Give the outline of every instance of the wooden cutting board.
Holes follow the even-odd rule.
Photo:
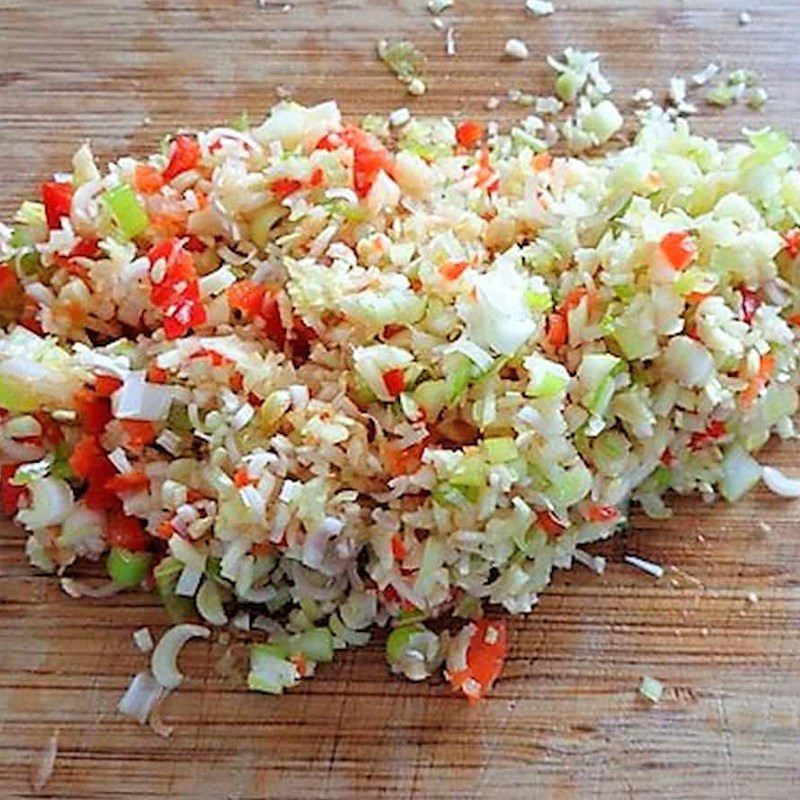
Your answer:
[[[152,799],[479,798],[562,800],[636,798],[773,800],[800,792],[800,506],[757,493],[736,508],[681,501],[672,520],[658,524],[636,516],[630,534],[601,548],[611,563],[601,578],[583,569],[558,574],[533,616],[511,621],[512,656],[492,697],[475,709],[438,684],[402,683],[386,674],[380,641],[320,669],[317,677],[282,698],[254,696],[218,674],[222,645],[191,644],[181,659],[187,683],[165,703],[164,715],[176,732],[166,741],[118,716],[114,708],[131,675],[146,663],[131,642],[131,631],[145,624],[160,634],[167,620],[152,599],[132,594],[105,601],[73,601],[24,563],[22,536],[5,527],[0,538],[0,797]],[[445,58],[443,33],[435,29],[422,0],[290,0],[291,8],[248,0],[73,0],[67,3],[0,0],[0,211],[6,220],[21,198],[34,194],[43,174],[64,168],[77,142],[90,137],[100,157],[145,152],[176,126],[205,127],[231,119],[244,109],[257,120],[283,85],[305,103],[335,97],[350,116],[408,105],[415,111],[486,117],[485,101],[512,88],[545,93],[551,84],[543,57],[571,45],[600,51],[622,99],[643,85],[661,93],[672,75],[698,71],[710,61],[759,69],[774,99],[760,116],[741,107],[718,113],[702,106],[696,129],[732,140],[743,126],[778,125],[800,135],[800,62],[796,0],[752,2],[752,26],[740,27],[736,19],[747,3],[686,0],[556,0],[557,15],[537,21],[524,13],[522,0],[459,0],[443,18],[456,29],[457,55]],[[377,38],[408,35],[428,53],[429,93],[410,99],[373,56]],[[44,791],[32,793],[29,774],[56,729],[59,745],[54,774]],[[659,581],[620,563],[626,551],[678,568]],[[648,706],[635,692],[643,674],[656,676],[668,687],[659,706]],[[504,61],[501,50],[509,35],[526,40],[533,58],[520,64]],[[776,464],[800,466],[795,445],[772,446],[766,458]],[[505,103],[492,116],[507,120],[520,112]]]

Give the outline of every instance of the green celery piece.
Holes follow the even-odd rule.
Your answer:
[[[102,196],[102,200],[113,216],[123,234],[128,238],[134,238],[145,231],[149,223],[148,215],[136,196],[132,188],[127,184],[122,184],[106,191]]]

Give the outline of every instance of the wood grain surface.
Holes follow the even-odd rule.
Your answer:
[[[181,659],[187,683],[165,703],[164,716],[176,732],[166,741],[115,714],[115,706],[131,675],[146,663],[131,642],[131,631],[146,623],[158,634],[167,626],[164,614],[149,597],[128,594],[111,601],[73,601],[24,563],[23,537],[6,526],[0,536],[0,798],[160,799],[473,798],[564,800],[636,798],[773,800],[800,796],[800,506],[757,493],[736,508],[681,500],[671,521],[658,525],[636,516],[630,534],[603,546],[611,562],[603,577],[582,569],[558,575],[533,616],[513,620],[511,658],[493,696],[474,709],[440,685],[404,683],[389,677],[382,661],[382,639],[319,670],[318,676],[282,698],[254,696],[220,675],[215,665],[225,649],[219,644],[190,644]],[[444,18],[456,26],[457,56],[445,58],[443,33],[435,30],[421,0],[295,0],[285,12],[281,2],[190,0],[0,0],[0,212],[4,217],[50,172],[65,167],[77,142],[90,137],[99,156],[146,151],[176,126],[204,127],[232,118],[244,109],[257,119],[282,85],[307,103],[335,96],[349,116],[409,105],[415,111],[486,116],[485,100],[512,87],[543,92],[551,84],[542,57],[571,45],[599,50],[623,98],[642,85],[661,92],[671,76],[699,70],[710,60],[759,69],[774,99],[760,116],[741,108],[699,115],[697,129],[732,141],[743,125],[776,124],[800,135],[800,57],[796,0],[751,2],[753,24],[743,29],[736,19],[747,3],[685,0],[556,0],[556,16],[536,20],[525,14],[522,0],[458,0]],[[408,98],[373,55],[377,37],[410,35],[428,54],[429,93],[421,99]],[[31,772],[55,729],[59,744],[54,774],[42,792],[31,790]],[[680,568],[657,581],[620,563],[628,551]],[[649,707],[635,692],[642,674],[655,675],[667,686],[662,703]],[[519,64],[502,60],[503,43],[512,34],[527,41],[533,57]],[[769,448],[772,463],[800,466],[795,444]],[[507,120],[520,111],[505,103],[492,116]]]

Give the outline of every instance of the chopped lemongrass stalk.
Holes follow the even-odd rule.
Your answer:
[[[152,654],[151,665],[153,675],[160,685],[167,689],[174,689],[182,682],[183,676],[177,667],[177,657],[183,645],[192,638],[207,638],[211,635],[209,629],[195,624],[178,624],[167,630],[163,635],[154,649]]]
[[[624,560],[631,565],[657,578],[662,578],[665,572],[663,567],[655,563],[633,555],[625,555]]]
[[[663,684],[657,680],[649,676],[642,676],[637,692],[654,704],[659,702],[662,698],[664,690]]]
[[[132,636],[136,646],[141,652],[146,653],[151,652],[154,646],[154,642],[149,628],[143,627],[134,631]]]
[[[146,211],[137,198],[130,186],[126,184],[122,184],[106,191],[102,197],[103,201],[113,216],[126,238],[134,238],[145,231],[149,223],[149,219]]]

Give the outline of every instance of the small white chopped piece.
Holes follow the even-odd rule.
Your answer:
[[[534,110],[537,114],[550,115],[556,114],[563,108],[563,104],[556,96],[540,96],[535,98],[534,105]]]
[[[745,27],[751,24],[752,20],[752,16],[749,12],[745,10],[740,13],[738,18],[738,22],[740,26]]]
[[[415,96],[420,96],[424,95],[427,89],[426,85],[422,79],[418,77],[413,77],[407,85],[407,90],[410,95]]]
[[[625,555],[624,560],[629,564],[657,578],[662,578],[665,572],[663,567],[645,559],[632,555]]]
[[[407,107],[401,107],[396,109],[389,114],[389,122],[392,127],[402,127],[410,121],[411,117],[411,113]]]
[[[652,90],[648,88],[640,88],[633,94],[632,98],[634,102],[639,103],[647,103],[652,102],[654,98],[654,94]]]
[[[447,27],[445,39],[445,54],[450,57],[454,56],[456,54],[455,35],[455,31],[453,27]]]
[[[702,637],[707,637],[709,634],[709,630],[707,627],[703,627],[700,632]]]
[[[573,558],[577,561],[598,574],[603,574],[607,563],[606,559],[601,556],[593,556],[580,548],[576,548]]]
[[[428,0],[427,7],[428,10],[431,14],[438,15],[454,5],[454,0]]]
[[[139,650],[144,653],[152,651],[154,645],[154,641],[151,633],[148,627],[143,627],[136,630],[132,635],[134,643]]]
[[[638,689],[638,693],[653,703],[658,703],[661,699],[663,695],[664,687],[661,682],[649,676],[642,676]]]
[[[133,468],[125,452],[121,447],[117,447],[108,454],[109,461],[112,463],[119,473],[130,473],[133,469]]]
[[[720,67],[715,63],[711,62],[700,72],[693,74],[690,79],[695,86],[703,86],[715,77],[720,72]]]
[[[496,644],[499,638],[499,632],[496,628],[492,626],[488,626],[485,633],[484,638],[484,642],[488,645],[492,645]]]
[[[245,631],[249,631],[251,628],[251,620],[249,612],[246,611],[238,612],[231,622],[232,626],[238,630]]]
[[[759,596],[754,592],[749,592],[746,596],[747,601],[752,604],[757,604],[759,601]]]
[[[498,108],[500,104],[500,99],[494,96],[492,96],[486,99],[485,108],[490,111],[494,111]]]
[[[766,103],[769,97],[767,90],[763,87],[754,87],[747,92],[745,96],[745,103],[747,107],[756,110],[760,110]]]
[[[57,728],[49,738],[43,749],[35,770],[31,778],[31,785],[35,792],[39,792],[45,788],[53,773],[58,750],[58,732]]]
[[[772,533],[773,529],[771,525],[763,521],[758,521],[758,527],[762,533],[767,534]]]
[[[530,57],[529,50],[525,43],[519,39],[515,38],[509,38],[506,42],[504,49],[504,52],[506,56],[514,60],[524,60]]]
[[[525,7],[528,12],[536,17],[541,17],[551,15],[554,13],[555,9],[554,4],[546,0],[526,0]]]
[[[440,31],[444,29],[445,25],[442,19],[436,17],[430,21],[433,27]]]
[[[762,479],[771,492],[781,497],[789,499],[800,498],[800,479],[790,478],[777,468],[769,466],[764,466],[762,470]]]

